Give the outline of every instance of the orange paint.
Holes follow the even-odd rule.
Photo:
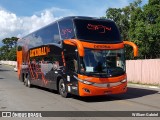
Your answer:
[[[84,55],[84,46],[83,48],[82,42],[76,39],[68,39],[63,41],[65,42],[63,43],[71,45],[76,45],[78,49],[79,54],[82,58]]]
[[[81,82],[78,82],[79,88],[79,95],[82,96],[94,96],[101,95],[114,94],[118,94],[126,92],[127,88],[126,89],[127,85],[127,82],[121,84],[113,87],[97,87],[92,85],[88,85]],[[92,82],[99,83],[114,83],[119,82],[124,79],[126,79],[126,74],[121,76],[110,78],[100,78],[90,77],[82,75],[78,75],[78,79],[79,77],[80,79]],[[87,89],[91,92],[89,93],[87,92],[83,89]]]
[[[66,66],[65,57],[64,56],[64,52],[61,52],[62,56],[63,65]]]
[[[118,77],[104,78],[90,77],[83,75],[78,74],[78,78],[83,79],[81,80],[85,80],[91,82],[100,83],[113,82],[118,82],[126,78],[126,74],[124,75],[118,76]]]
[[[18,72],[17,70],[18,78],[20,79],[21,70],[22,60],[22,51],[17,51],[17,68]]]
[[[119,49],[124,48],[124,43],[112,44],[100,44],[85,42],[83,42],[76,39],[68,39],[63,41],[65,42],[63,43],[71,45],[76,45],[78,49],[78,51],[80,56],[83,57],[85,53],[84,52],[84,48],[99,49],[105,50],[108,49]]]
[[[37,64],[35,59],[34,58],[32,62],[30,62],[30,60],[29,61],[29,69],[31,76],[32,80],[38,80],[40,74],[42,80],[44,84],[44,85],[48,84],[48,80],[44,78],[46,77],[45,76],[41,69],[39,65]],[[33,64],[31,65],[30,63],[31,63]],[[33,70],[34,68],[34,72]],[[35,76],[34,74],[35,72]]]
[[[128,41],[123,41],[124,44],[129,45],[133,47],[134,55],[134,57],[137,57],[138,55],[138,49],[137,45],[132,42]]]
[[[109,49],[119,49],[124,48],[124,44],[123,43],[113,44],[100,44],[85,42],[81,42],[83,46],[84,47],[94,49],[104,49],[102,50],[106,49],[104,50]]]
[[[39,47],[41,48],[36,48],[29,51],[30,55],[30,57],[41,56],[46,55],[50,52],[50,48],[48,47]]]
[[[114,87],[110,87],[106,88],[108,87],[104,88],[105,87],[101,88],[103,87],[98,87],[90,85],[84,84],[80,82],[78,82],[79,90],[79,96],[94,96],[103,95],[116,94],[125,93],[127,90],[126,85],[127,87],[127,82],[126,82]],[[90,91],[89,93],[84,90],[84,89],[88,89]]]

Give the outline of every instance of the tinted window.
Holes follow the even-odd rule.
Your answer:
[[[72,20],[66,19],[67,20],[63,20],[58,22],[59,24],[61,38],[62,40],[65,39],[70,39],[75,37],[74,32]]]
[[[99,41],[109,43],[121,42],[121,38],[119,32],[119,31],[116,26],[114,22],[106,20],[107,21],[101,20],[89,20],[75,19],[74,21],[76,29],[77,38],[85,41],[92,41],[94,42]]]
[[[65,45],[65,49],[64,53],[65,57],[66,67],[67,71],[77,72],[78,70],[78,62],[77,57],[78,59],[77,54],[76,47],[74,46],[69,45]]]
[[[38,41],[42,41],[44,43],[42,44],[53,43],[58,43],[60,41],[59,30],[58,32],[58,27],[57,23],[55,23],[53,24],[48,26],[44,28],[36,33],[36,38],[37,36]]]

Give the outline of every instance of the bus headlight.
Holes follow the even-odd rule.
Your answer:
[[[121,83],[123,83],[127,82],[127,79],[123,79],[122,81],[121,79]]]
[[[90,81],[83,80],[75,76],[73,77],[76,78],[79,82],[89,85],[95,84],[92,82],[88,82]]]
[[[83,83],[89,85],[93,84],[93,82],[91,82],[83,80]]]

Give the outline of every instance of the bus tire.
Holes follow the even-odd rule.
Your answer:
[[[25,78],[25,83],[24,81],[25,86],[26,86],[30,88],[32,87],[31,80],[30,82],[29,76],[28,74]]]
[[[27,77],[24,77],[24,81],[23,81],[25,86],[27,87]]]
[[[59,93],[62,97],[67,98],[69,94],[68,92],[67,94],[66,85],[67,84],[65,84],[63,79],[60,79],[59,84],[59,88],[58,86],[59,90]]]

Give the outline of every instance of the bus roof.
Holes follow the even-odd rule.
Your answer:
[[[109,21],[113,21],[108,19],[102,18],[94,17],[80,16],[67,16],[69,17],[64,17],[56,21],[59,21],[67,19],[73,19],[71,20],[75,19],[79,19],[90,20],[100,20],[104,21],[102,20]]]
[[[76,19],[89,20],[95,20],[106,21],[110,22],[108,21],[113,22],[113,21],[108,19],[102,18],[93,17],[81,16],[66,16],[68,17],[64,17],[55,21],[51,22],[51,23],[40,28],[22,37],[23,38],[24,38],[33,33],[42,29],[55,23],[61,21],[68,19],[69,21],[69,19],[72,20]]]
[[[31,47],[44,44],[53,43],[60,44],[63,40],[68,39],[77,39],[81,41],[87,42],[106,43],[117,43],[122,42],[120,34],[118,29],[114,22],[110,20],[103,18],[90,17],[82,16],[68,16],[55,21],[33,32],[23,37],[19,42],[20,44],[20,41],[23,42],[27,40],[28,41],[27,44]]]

